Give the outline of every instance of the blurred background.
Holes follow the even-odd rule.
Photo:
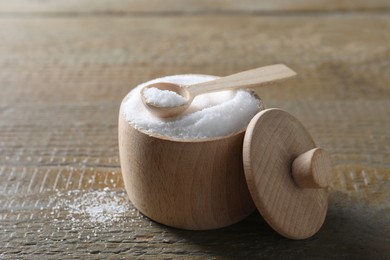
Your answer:
[[[314,0],[234,1],[230,0],[206,1],[155,0],[147,1],[117,0],[14,0],[0,2],[0,231],[0,258],[19,258],[42,254],[74,259],[94,254],[104,258],[137,256],[177,258],[190,257],[256,257],[313,258],[340,257],[385,259],[390,257],[390,104],[390,0]],[[296,243],[276,235],[256,213],[241,223],[222,230],[206,232],[190,232],[174,230],[149,221],[141,216],[127,200],[122,181],[118,153],[117,120],[121,99],[135,86],[150,79],[173,74],[194,73],[223,76],[244,70],[274,63],[284,63],[298,72],[298,77],[290,81],[257,91],[267,107],[280,107],[298,117],[309,130],[317,144],[330,152],[334,163],[328,217],[321,231],[311,239]],[[91,215],[88,202],[91,197],[97,198],[96,204],[116,206],[100,209],[111,221]],[[112,216],[103,210],[119,213]]]

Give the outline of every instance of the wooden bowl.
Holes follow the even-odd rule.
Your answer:
[[[245,218],[255,210],[255,206],[248,189],[243,168],[242,152],[245,129],[231,135],[217,138],[187,140],[171,138],[149,133],[135,128],[124,117],[121,106],[119,117],[119,146],[121,167],[126,190],[131,201],[138,210],[151,219],[160,223],[177,228],[192,230],[204,230],[220,228],[236,223]]]
[[[177,139],[150,133],[136,128],[126,120],[122,108],[127,100],[127,96],[122,103],[119,116],[119,145],[121,165],[126,189],[130,200],[143,214],[156,221],[173,227],[194,230],[215,229],[231,225],[245,218],[256,208],[271,227],[280,234],[290,239],[305,239],[314,235],[321,227],[325,219],[328,207],[327,188],[331,180],[331,158],[324,149],[317,147],[311,136],[299,120],[287,112],[280,109],[273,108],[264,110],[260,105],[259,111],[242,130],[227,136],[205,139]],[[138,108],[135,102],[134,110]]]

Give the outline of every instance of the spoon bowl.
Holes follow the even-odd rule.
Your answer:
[[[143,103],[148,110],[153,114],[159,117],[164,118],[174,117],[185,112],[191,104],[193,98],[187,90],[185,86],[167,82],[161,82],[157,83],[151,84],[141,89],[141,98]],[[179,106],[170,107],[168,106],[160,106],[153,103],[147,100],[144,93],[148,88],[156,88],[160,90],[166,90],[174,92],[186,99],[186,103]]]

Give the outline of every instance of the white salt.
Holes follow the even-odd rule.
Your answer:
[[[154,88],[149,88],[145,89],[144,94],[144,96],[147,102],[156,106],[161,107],[175,107],[183,105],[187,102],[185,98],[182,96],[173,91],[165,90],[161,90],[157,88],[153,87]]]
[[[110,224],[114,222],[122,220],[125,215],[131,208],[127,203],[127,198],[125,193],[120,193],[106,189],[102,190],[92,191],[83,191],[77,190],[69,191],[65,194],[61,192],[55,193],[55,197],[50,199],[52,203],[56,205],[53,209],[52,215],[56,215],[63,210],[63,211],[67,212],[66,219],[71,220],[74,225],[77,222],[99,223]]]
[[[106,190],[102,191],[94,191],[83,194],[75,198],[72,202],[68,204],[68,209],[70,213],[75,215],[80,214],[87,218],[92,222],[104,222],[113,221],[128,210],[128,205],[124,204],[120,198],[116,197],[115,192],[109,192]]]
[[[195,98],[188,109],[185,114],[170,121],[165,121],[151,114],[145,107],[141,100],[140,91],[144,86],[155,83],[162,82],[168,82],[187,85],[209,81],[216,78],[212,76],[200,75],[177,75],[160,78],[141,84],[134,89],[127,95],[122,104],[122,111],[127,121],[136,128],[151,133],[158,134],[180,139],[196,139],[225,136],[239,131],[245,129],[249,122],[260,109],[260,101],[251,93],[245,90],[233,91],[224,91],[200,95]]]

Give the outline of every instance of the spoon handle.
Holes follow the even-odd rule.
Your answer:
[[[245,71],[231,75],[207,82],[187,86],[187,91],[193,96],[204,93],[220,91],[221,90],[225,90],[242,89],[240,88],[259,86],[262,84],[269,83],[283,79],[295,76],[297,74],[291,69],[283,64],[275,64]]]

